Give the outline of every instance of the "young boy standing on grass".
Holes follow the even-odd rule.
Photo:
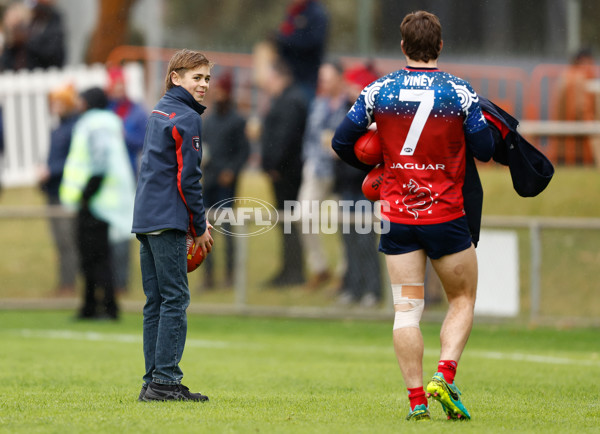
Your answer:
[[[442,49],[441,24],[436,16],[423,10],[406,15],[401,24],[401,47],[407,61],[407,66],[375,81],[365,88],[337,130],[333,142],[333,147],[346,162],[360,167],[353,150],[354,143],[374,121],[381,139],[384,158],[384,180],[381,193],[382,217],[390,222],[390,232],[381,235],[379,251],[385,254],[392,290],[395,314],[393,338],[396,355],[409,394],[410,410],[407,420],[430,420],[427,395],[439,401],[448,419],[470,419],[470,415],[460,398],[460,393],[454,382],[457,366],[471,332],[477,285],[477,258],[465,214],[462,190],[464,182],[467,150],[482,161],[488,161],[493,155],[494,145],[476,94],[468,82],[437,69],[437,60]],[[422,365],[424,349],[420,321],[424,306],[424,282],[427,256],[429,257],[442,283],[448,299],[448,311],[440,332],[441,354],[436,372],[424,390]]]
[[[201,115],[206,108],[201,104],[209,87],[211,63],[201,52],[182,50],[175,53],[169,63],[165,82],[166,92],[150,115],[147,125],[136,195],[132,230],[140,241],[140,260],[144,293],[147,297],[143,312],[143,347],[145,362],[144,383],[138,399],[144,401],[186,400],[195,401],[208,401],[208,397],[199,393],[192,393],[181,382],[183,374],[179,366],[185,345],[187,329],[186,310],[190,301],[187,272],[186,231],[190,231],[194,237],[195,249],[202,249],[204,256],[211,251],[213,240],[209,232],[203,204],[200,166],[202,154],[201,145]]]

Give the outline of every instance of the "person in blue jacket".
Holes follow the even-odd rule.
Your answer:
[[[108,108],[117,114],[123,121],[124,127],[125,141],[133,169],[137,179],[139,164],[139,159],[143,146],[147,121],[148,117],[146,109],[141,104],[130,99],[127,94],[125,73],[121,67],[113,67],[108,70],[108,83],[106,87],[106,92],[109,99],[109,104]]]
[[[200,248],[205,256],[211,251],[213,242],[205,214],[202,194],[200,165],[202,156],[201,141],[201,115],[206,108],[200,104],[208,91],[212,64],[201,52],[184,49],[175,53],[169,62],[165,85],[166,91],[150,115],[147,126],[136,193],[132,231],[140,242],[140,259],[143,285],[146,301],[143,311],[143,347],[145,362],[144,383],[138,399],[145,401],[185,400],[190,401],[208,401],[208,397],[199,393],[192,393],[181,382],[183,373],[179,366],[185,345],[187,330],[186,310],[190,301],[187,273],[186,231],[194,237],[195,251]]]

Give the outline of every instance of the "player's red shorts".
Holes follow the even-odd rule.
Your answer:
[[[457,219],[447,222],[437,224],[425,225],[410,225],[394,223],[390,222],[390,227],[389,231],[381,235],[379,247],[379,251],[388,255],[397,255],[423,249],[429,258],[434,259],[438,259],[443,256],[459,252],[465,250],[471,246],[472,240],[468,225],[466,215]]]

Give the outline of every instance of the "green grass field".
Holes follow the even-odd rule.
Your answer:
[[[137,403],[143,370],[141,314],[126,313],[118,323],[72,321],[73,311],[2,311],[3,298],[51,298],[56,266],[47,223],[41,219],[0,219],[0,425],[0,433],[135,433],[139,432],[278,433],[374,433],[442,431],[461,432],[597,432],[600,425],[600,341],[597,329],[559,328],[527,328],[519,318],[512,324],[495,325],[476,323],[456,378],[474,420],[467,422],[446,422],[437,402],[431,402],[434,421],[418,424],[403,421],[408,409],[406,393],[393,352],[390,321],[311,320],[189,315],[188,341],[182,365],[185,384],[210,396],[210,403]],[[542,313],[561,317],[578,314],[593,318],[600,316],[597,271],[600,267],[599,231],[546,230],[543,234],[544,249]],[[522,199],[513,192],[507,170],[486,167],[480,171],[485,191],[484,215],[590,217],[600,217],[600,203],[589,198],[600,197],[600,171],[587,169],[559,169],[547,191],[535,199]],[[254,238],[249,245],[248,300],[250,304],[288,306],[324,306],[332,303],[331,291],[308,293],[296,287],[286,291],[266,290],[260,285],[276,268],[273,246],[279,243],[274,231],[267,236]],[[201,273],[191,273],[192,304],[233,303],[233,293],[229,288],[200,293]],[[427,377],[435,370],[439,349],[439,324],[424,323],[422,327],[426,343],[425,364]],[[44,201],[36,189],[6,189],[0,197],[0,205],[40,205]],[[519,230],[523,316],[526,320],[529,274],[527,230]],[[244,178],[239,196],[270,198],[264,178],[249,172]],[[134,241],[130,291],[124,300],[143,300]],[[331,235],[327,245],[330,259],[336,259],[338,238]]]
[[[417,423],[404,421],[409,406],[391,343],[390,322],[307,320],[203,316],[189,316],[188,341],[183,359],[184,383],[210,396],[210,403],[137,403],[143,370],[141,316],[128,314],[118,323],[72,321],[72,312],[0,311],[0,433],[137,433],[141,432],[274,433],[510,432],[563,433],[597,432],[600,421],[600,343],[597,330],[572,329],[568,330],[532,329],[476,324],[459,368],[457,382],[463,391],[463,400],[474,418],[469,422],[446,422],[437,401],[431,403],[433,421]],[[437,324],[424,324],[426,377],[431,375],[436,366],[439,348]]]

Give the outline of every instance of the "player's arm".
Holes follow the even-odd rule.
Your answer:
[[[337,129],[332,140],[332,147],[341,159],[352,166],[365,171],[369,171],[374,167],[365,164],[359,161],[354,152],[354,146],[357,140],[367,132],[368,128],[374,120],[373,115],[374,104],[372,100],[376,99],[378,95],[381,84],[377,85],[379,80],[365,87]],[[371,99],[370,103],[366,98],[367,93],[371,93]]]
[[[332,148],[342,160],[352,166],[365,171],[370,171],[374,167],[365,164],[359,161],[354,152],[354,145],[359,138],[367,132],[367,128],[360,126],[355,123],[347,116],[346,116],[336,130],[336,131],[332,140]]]
[[[490,131],[477,98],[472,100],[471,104],[466,110],[466,116],[463,127],[465,134],[465,140],[468,148],[478,160],[486,162],[492,158],[495,149],[493,137]],[[469,85],[469,91],[474,95],[476,94]]]
[[[466,142],[468,147],[476,158],[481,161],[486,162],[490,160],[494,153],[494,143],[492,135],[488,127],[479,131],[471,133],[467,133],[465,136]]]

